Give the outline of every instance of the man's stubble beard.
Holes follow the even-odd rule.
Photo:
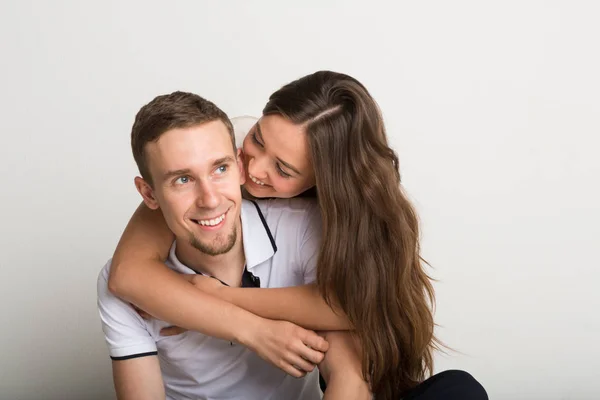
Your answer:
[[[224,244],[217,248],[215,246],[203,243],[200,241],[192,234],[190,240],[190,244],[195,248],[201,252],[207,255],[211,256],[215,256],[227,253],[232,249],[235,244],[237,240],[237,226],[234,225],[231,233],[228,234],[225,244]]]

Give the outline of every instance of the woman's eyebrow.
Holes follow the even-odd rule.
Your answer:
[[[291,170],[298,175],[302,175],[297,168],[277,157],[276,158],[277,160],[287,168]],[[264,144],[265,142],[262,133],[260,125],[260,121],[259,120],[256,124],[257,137],[258,135],[260,139],[260,141]]]

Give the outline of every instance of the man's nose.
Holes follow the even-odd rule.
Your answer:
[[[197,188],[198,191],[197,196],[197,206],[204,208],[216,208],[219,204],[219,197],[218,192],[214,184],[209,181],[201,181]]]

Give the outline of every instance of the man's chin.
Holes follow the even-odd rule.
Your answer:
[[[203,253],[212,256],[216,256],[224,254],[230,251],[233,247],[237,239],[237,235],[234,230],[234,233],[230,234],[225,238],[221,240],[214,241],[210,243],[205,243],[201,241],[194,237],[191,238],[190,243],[194,248]]]

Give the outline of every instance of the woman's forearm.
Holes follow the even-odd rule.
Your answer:
[[[337,306],[335,311],[329,307],[314,284],[280,288],[237,288],[223,287],[215,292],[217,296],[264,318],[290,321],[307,329],[318,330],[346,330],[351,329],[351,325],[343,312]]]
[[[371,399],[372,397],[368,383],[363,378],[361,362],[361,356],[359,352],[359,340],[349,332],[333,331],[321,333],[329,343],[329,348],[323,360],[319,366],[319,371],[327,385],[324,397],[327,400],[364,400]]]
[[[155,260],[144,266],[144,272],[139,274],[133,269],[124,269],[122,277],[124,284],[119,286],[120,292],[116,294],[126,301],[130,302],[154,317],[185,329],[197,331],[207,335],[231,341],[246,344],[249,338],[243,335],[250,335],[253,327],[257,327],[261,318],[239,307],[198,290],[179,274],[171,270],[161,262]]]
[[[181,276],[170,269],[164,264],[174,237],[165,222],[161,212],[151,210],[142,203],[134,213],[120,240],[112,260],[108,286],[113,294],[137,306],[155,317],[186,329],[198,331],[208,335],[228,340],[241,342],[246,339],[241,336],[249,331],[241,328],[246,324],[255,324],[260,318],[232,304],[198,291]]]

